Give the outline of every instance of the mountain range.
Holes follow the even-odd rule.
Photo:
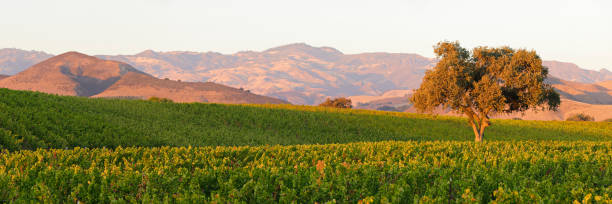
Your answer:
[[[74,52],[65,53],[54,57],[43,52],[12,49],[0,49],[0,75],[0,87],[25,90],[32,90],[74,96],[146,99],[153,96],[171,99],[178,102],[257,103],[288,103],[314,105],[329,97],[347,96],[352,99],[355,108],[395,111],[416,112],[407,101],[413,89],[418,88],[425,71],[435,66],[437,60],[414,54],[382,53],[345,54],[329,47],[314,47],[301,43],[277,47],[260,52],[246,51],[228,55],[212,52],[157,52],[149,50],[133,55],[107,55],[89,56]],[[563,120],[571,114],[583,112],[594,115],[598,121],[612,117],[612,73],[605,69],[599,71],[585,70],[571,63],[544,60],[543,64],[549,68],[549,77],[546,82],[552,85],[561,95],[563,102],[559,112],[527,112],[522,115],[501,115],[495,117],[554,120]],[[454,114],[447,110],[439,110],[438,114]],[[7,76],[20,70],[25,70],[13,76]],[[22,67],[35,64],[27,69]]]
[[[44,52],[36,51],[28,51],[19,49],[11,48],[4,48],[0,50],[0,75],[13,75],[18,73],[33,65],[43,61],[49,58],[53,57],[53,55]]]
[[[146,99],[152,97],[167,98],[177,102],[202,102],[225,103],[288,103],[281,100],[265,96],[258,95],[242,90],[210,82],[186,82],[158,79],[127,64],[122,62],[101,59],[76,52],[68,52],[63,54],[49,58],[15,75],[0,79],[0,87],[18,90],[25,90],[72,96],[117,98]]]
[[[246,51],[228,55],[214,52],[157,52],[149,50],[133,55],[100,55],[95,57],[123,62],[131,65],[138,70],[148,73],[155,77],[194,82],[212,82],[250,90],[254,93],[282,99],[295,104],[318,104],[327,97],[350,96],[378,96],[392,90],[410,90],[418,88],[425,71],[435,66],[437,60],[415,54],[393,53],[377,53],[345,54],[331,47],[315,47],[302,43],[296,43],[269,49],[260,52]],[[612,72],[605,69],[597,71],[583,69],[571,63],[544,60],[543,64],[549,68],[551,76],[570,82],[594,83],[612,80]],[[0,53],[19,53],[13,55],[1,54],[0,62],[15,62],[0,64],[0,74],[11,74],[27,68],[27,65],[49,55],[41,52],[29,51],[18,52],[14,49],[2,49]],[[39,56],[40,58],[30,57],[26,59],[22,56]]]

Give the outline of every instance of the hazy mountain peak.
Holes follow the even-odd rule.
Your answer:
[[[292,43],[294,44],[290,44],[277,47],[266,50],[264,52],[270,53],[271,52],[304,52],[308,53],[312,52],[316,52],[329,54],[338,55],[342,54],[341,52],[334,48],[328,47],[314,47],[305,43]]]
[[[156,56],[157,54],[158,53],[153,50],[149,49],[136,54],[136,56]]]
[[[329,53],[341,54],[345,54],[340,51],[332,47],[327,47],[326,46],[318,48]]]
[[[97,58],[79,52],[73,51],[69,51],[56,56],[50,59],[63,59],[67,58],[82,59],[97,59]]]
[[[8,54],[12,54],[19,53],[30,55],[35,55],[35,54],[52,56],[52,55],[42,51],[32,50],[25,50],[14,48],[3,48],[1,49],[0,50],[0,56]]]
[[[284,50],[301,49],[312,49],[316,48],[305,43],[292,43],[290,44],[284,45],[268,49],[269,50],[263,51],[265,52],[275,50]]]
[[[0,52],[11,52],[22,51],[27,52],[27,51],[15,48],[2,48],[1,47]]]
[[[263,53],[278,56],[299,56],[317,58],[326,61],[334,61],[340,59],[343,55],[343,53],[333,48],[327,47],[314,47],[309,45],[305,43],[293,43],[295,44],[290,44],[269,49],[264,51]]]

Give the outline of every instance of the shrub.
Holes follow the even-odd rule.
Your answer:
[[[351,99],[349,99],[342,97],[341,97],[333,99],[327,98],[326,101],[318,105],[321,106],[327,107],[344,108],[352,108],[352,104]]]
[[[572,115],[565,120],[567,121],[594,121],[594,117],[586,114],[584,113],[578,113],[580,114],[576,114]]]
[[[156,102],[167,103],[171,103],[174,102],[170,99],[166,98],[162,98],[153,96],[154,97],[151,97],[147,100],[149,101]]]
[[[602,120],[605,122],[612,122],[612,118],[607,118],[609,119]]]

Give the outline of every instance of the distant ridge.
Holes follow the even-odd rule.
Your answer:
[[[212,52],[199,53],[195,52],[157,52],[149,50],[135,55],[99,56],[103,58],[127,62],[153,75],[161,78],[180,79],[187,81],[208,81],[248,89],[255,93],[280,98],[298,104],[316,104],[330,96],[371,95],[376,95],[390,89],[406,89],[413,88],[418,85],[425,71],[432,67],[434,60],[414,54],[384,53],[368,53],[347,55],[331,47],[314,47],[304,43],[295,43],[258,52],[252,51],[246,51],[228,55]]]
[[[281,98],[297,104],[307,104],[314,105],[319,103],[327,97],[350,96],[360,95],[365,96],[377,96],[391,90],[408,90],[418,88],[425,71],[436,65],[436,59],[428,58],[415,54],[377,52],[379,53],[345,54],[338,50],[330,47],[316,47],[303,43],[295,43],[268,49],[260,52],[246,51],[228,55],[212,52],[158,52],[150,50],[134,55],[106,56],[99,57],[127,62],[134,65],[138,68],[161,78],[181,79],[188,81],[211,81],[223,84],[250,89],[255,93]],[[585,83],[593,83],[612,79],[612,73],[605,69],[595,71],[582,69],[571,63],[552,61],[544,61],[544,65],[548,66],[551,76],[559,77],[564,80]]]
[[[256,95],[249,92],[213,83],[198,83],[182,82],[158,79],[134,68],[128,64],[116,61],[101,59],[76,52],[69,52],[50,58],[23,71],[13,76],[0,79],[0,87],[18,90],[28,90],[63,95],[91,97],[143,98],[156,97],[167,98],[179,102],[202,102],[225,103],[287,103],[287,102],[269,97]]]
[[[53,57],[53,55],[44,52],[36,51],[28,51],[19,49],[11,48],[0,49],[0,74],[5,75],[13,75],[18,73],[33,65],[43,61],[49,58]]]
[[[575,64],[567,62],[551,61],[543,61],[543,65],[549,68],[549,73],[550,75],[560,79],[573,82],[588,83],[595,83],[605,81],[612,80],[612,72],[606,69],[601,69],[598,71],[590,70],[586,70],[579,67]]]

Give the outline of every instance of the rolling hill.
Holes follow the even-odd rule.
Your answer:
[[[607,80],[609,81],[604,81],[596,83],[597,85],[605,88],[609,90],[612,90],[612,80]],[[608,92],[608,93],[612,95],[612,93]]]
[[[288,105],[232,105],[197,103],[175,103],[62,96],[26,91],[0,90],[0,201],[21,203],[42,202],[68,203],[73,201],[92,203],[132,202],[243,203],[274,203],[306,201],[311,203],[372,201],[405,203],[443,201],[451,195],[458,195],[452,202],[506,202],[510,199],[534,202],[567,203],[581,199],[609,200],[611,177],[612,122],[527,121],[494,119],[485,136],[486,142],[475,144],[465,118],[379,111],[357,110]],[[571,191],[578,188],[586,191],[578,193]]]
[[[327,97],[350,96],[379,96],[391,90],[410,90],[418,87],[425,71],[435,65],[436,60],[415,54],[389,53],[375,53],[345,54],[336,49],[329,47],[315,47],[302,43],[297,43],[269,49],[260,52],[250,51],[239,52],[234,54],[224,54],[213,52],[158,52],[149,50],[133,55],[107,55],[98,57],[127,63],[155,77],[194,82],[203,82],[207,81],[250,90],[254,93],[282,99],[295,104],[318,104]],[[604,69],[597,71],[583,69],[571,63],[552,61],[544,61],[544,65],[550,67],[550,75],[564,80],[582,83],[594,83],[608,80],[612,80],[612,73]]]
[[[13,76],[0,80],[0,87],[18,90],[24,90],[37,91],[55,94],[75,96],[91,96],[100,93],[118,80],[124,75],[130,72],[144,74],[127,64],[114,61],[103,60],[90,56],[75,52],[69,52],[48,59],[29,68]]]
[[[92,97],[112,97],[146,99],[152,97],[160,97],[182,102],[240,103],[288,103],[284,101],[269,97],[253,94],[248,91],[233,88],[209,82],[205,83],[183,82],[158,79],[134,68],[125,63],[109,60],[105,60],[75,52],[70,52],[47,59],[15,75],[0,80],[0,87],[16,90],[29,90],[62,95]]]
[[[590,104],[612,104],[612,88],[607,84],[612,84],[612,80],[607,81],[603,81],[599,83],[595,83],[591,84],[562,80],[557,78],[549,78],[548,83],[552,85],[562,98]]]
[[[294,144],[320,144],[391,140],[406,141],[454,140],[467,141],[473,140],[473,135],[464,118],[379,111],[341,109],[290,105],[230,105],[195,103],[165,103],[136,100],[127,100],[60,96],[34,92],[0,89],[0,143],[4,149],[22,149],[80,147],[155,146],[216,146]],[[605,122],[524,121],[510,120],[493,120],[494,125],[487,129],[486,140],[612,140],[612,126]]]
[[[603,81],[607,81],[612,80],[612,72],[606,69],[600,69],[599,71],[591,70],[586,70],[579,67],[575,64],[566,62],[552,61],[543,61],[543,65],[549,68],[549,74],[557,78],[567,81],[583,83],[595,83]]]
[[[282,104],[287,102],[278,99],[256,95],[249,92],[210,82],[184,82],[169,80],[163,80],[147,75],[136,73],[128,73],[103,92],[91,97],[119,98],[132,97],[143,99],[147,99],[153,97],[169,98],[176,102],[208,102],[232,104],[248,103],[255,104]]]

